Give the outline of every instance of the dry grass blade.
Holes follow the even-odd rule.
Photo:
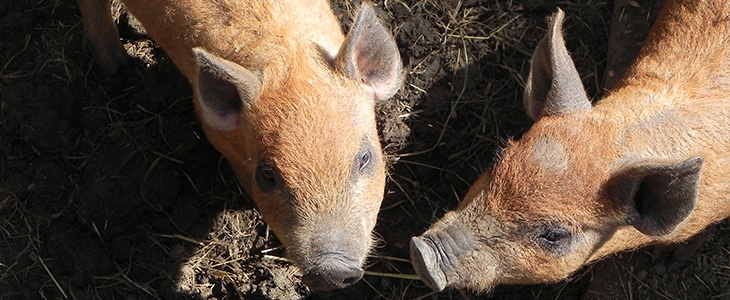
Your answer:
[[[41,257],[38,256],[35,252],[31,252],[30,257],[34,262],[39,263],[41,264],[43,268],[50,277],[53,282],[58,290],[60,291],[64,299],[68,299],[68,297],[64,290],[56,279],[56,278],[53,274],[48,268]]]
[[[388,273],[369,271],[365,270],[364,273],[366,275],[380,277],[394,278],[398,279],[413,280],[419,280],[420,282],[420,278],[417,275],[413,274],[402,274]]]

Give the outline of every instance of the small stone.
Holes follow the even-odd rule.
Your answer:
[[[656,279],[651,279],[650,281],[649,279],[649,284],[654,292],[658,290],[659,281]]]
[[[660,263],[653,268],[653,272],[657,275],[663,275],[666,271],[666,267]]]

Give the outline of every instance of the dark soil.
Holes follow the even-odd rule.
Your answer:
[[[592,290],[588,295],[611,299],[730,299],[729,228],[726,222],[717,226],[711,236],[688,261],[667,267],[664,260],[652,258],[650,248],[624,253],[577,272],[572,279],[551,285],[498,287],[490,293],[479,295],[453,289],[434,294],[420,281],[369,274],[354,286],[338,291],[312,294],[301,282],[297,269],[279,258],[284,254],[277,239],[268,231],[247,195],[240,189],[225,159],[207,142],[193,115],[190,86],[159,48],[120,18],[120,29],[131,61],[114,76],[104,75],[82,47],[80,15],[74,1],[44,0],[0,1],[0,237],[0,299],[352,299],[580,299],[598,268],[620,275],[618,289]],[[597,97],[602,91],[612,15],[633,16],[629,30],[646,33],[651,20],[647,8],[655,6],[653,1],[628,2],[615,10],[611,1],[481,1],[377,1],[381,17],[393,31],[408,70],[407,82],[395,98],[378,106],[382,140],[391,162],[389,181],[376,232],[381,239],[368,264],[368,271],[395,274],[414,274],[407,260],[410,237],[421,233],[448,210],[453,209],[478,175],[489,168],[496,153],[508,138],[518,138],[531,124],[520,104],[531,52],[544,33],[545,17],[559,7],[566,11],[566,41],[589,93]],[[348,29],[357,2],[343,1],[333,5],[344,27]]]

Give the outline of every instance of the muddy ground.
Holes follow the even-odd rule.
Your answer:
[[[726,223],[720,224],[690,260],[669,268],[663,259],[654,259],[651,248],[620,254],[578,272],[569,280],[551,285],[499,287],[484,295],[451,289],[434,295],[421,281],[369,274],[352,287],[333,292],[311,293],[300,281],[297,269],[283,260],[280,245],[261,220],[249,198],[237,184],[228,165],[206,140],[193,114],[190,87],[160,49],[127,25],[125,15],[120,18],[122,34],[131,62],[112,77],[102,73],[82,47],[80,15],[73,0],[14,0],[0,2],[0,281],[0,299],[534,299],[579,299],[597,273],[620,275],[612,288],[590,290],[589,297],[607,299],[730,299],[729,230]],[[391,164],[388,184],[376,231],[380,243],[368,263],[368,271],[395,274],[414,274],[407,260],[409,240],[455,206],[477,176],[488,168],[505,140],[518,137],[531,125],[520,105],[530,54],[546,29],[545,17],[559,7],[566,11],[566,40],[590,96],[597,98],[603,91],[611,17],[632,17],[635,21],[622,31],[631,37],[647,30],[654,1],[629,1],[614,10],[612,1],[467,0],[463,1],[376,1],[383,19],[393,31],[408,70],[407,83],[395,97],[377,107],[382,139]],[[348,29],[357,2],[336,2],[336,13]]]

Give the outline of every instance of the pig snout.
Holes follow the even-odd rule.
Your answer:
[[[457,270],[459,266],[459,261],[462,255],[472,250],[474,238],[466,231],[451,226],[446,228],[431,229],[422,235],[411,239],[410,248],[411,261],[418,276],[431,288],[436,291],[440,291],[449,286],[454,284],[457,280]]]
[[[340,226],[330,226],[324,225],[333,223],[320,221],[316,227],[307,227],[307,233],[300,233],[302,239],[293,241],[293,246],[287,248],[288,256],[296,261],[303,273],[302,280],[304,284],[314,291],[326,291],[344,288],[353,284],[360,280],[364,273],[362,266],[367,257],[372,241],[369,231],[345,222],[337,222]],[[321,233],[314,237],[315,232]]]
[[[313,268],[309,269],[302,277],[303,283],[313,290],[324,291],[343,288],[351,285],[358,281],[363,275],[363,271],[360,267],[358,261],[351,259],[340,253],[327,253],[315,258],[313,264]]]
[[[442,256],[451,257],[448,255],[444,255],[434,241],[430,239],[421,237],[412,237],[410,245],[411,261],[417,274],[422,281],[432,289],[436,291],[442,291],[448,284],[446,272],[453,273],[453,268],[451,265],[452,261],[442,262]]]

